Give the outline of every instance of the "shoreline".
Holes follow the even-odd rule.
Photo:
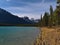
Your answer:
[[[58,27],[53,28],[43,27],[39,28],[41,29],[41,32],[38,37],[35,41],[33,45],[60,45],[60,28],[59,27],[57,28]]]

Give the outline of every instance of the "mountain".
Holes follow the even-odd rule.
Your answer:
[[[19,24],[35,24],[33,22],[26,18],[23,18],[16,16],[5,10],[0,8],[0,24],[14,24],[12,25]]]

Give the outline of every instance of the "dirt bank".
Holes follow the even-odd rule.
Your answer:
[[[60,27],[58,28],[55,27],[55,28],[41,27],[41,32],[38,37],[34,43],[34,45],[60,45]]]

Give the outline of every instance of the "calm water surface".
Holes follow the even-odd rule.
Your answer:
[[[32,43],[35,39],[39,33],[39,29],[36,27],[0,27],[0,45],[32,45]]]

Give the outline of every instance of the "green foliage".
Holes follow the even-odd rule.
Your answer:
[[[53,8],[50,4],[50,14],[52,17],[53,13]]]
[[[56,7],[58,8],[55,9],[55,11],[53,11],[53,7],[51,5],[50,8],[50,16],[49,13],[45,12],[45,13],[42,19],[41,20],[43,21],[40,21],[43,27],[44,26],[50,26],[48,27],[56,26],[60,25],[60,5]],[[57,4],[60,3],[60,0],[57,0]]]
[[[43,26],[48,26],[49,15],[46,11],[45,14],[44,14],[42,22]]]
[[[60,2],[60,0],[57,0],[57,2]]]
[[[42,28],[42,19],[43,19],[41,14],[41,18],[39,22],[38,21],[38,26],[41,26]]]
[[[49,22],[49,26],[52,27],[53,23],[53,9],[51,5],[50,7],[50,15]]]
[[[57,18],[58,24],[59,26],[60,24],[60,4],[60,0],[57,0],[58,3],[59,1],[59,3],[56,4],[59,4],[56,9]]]

